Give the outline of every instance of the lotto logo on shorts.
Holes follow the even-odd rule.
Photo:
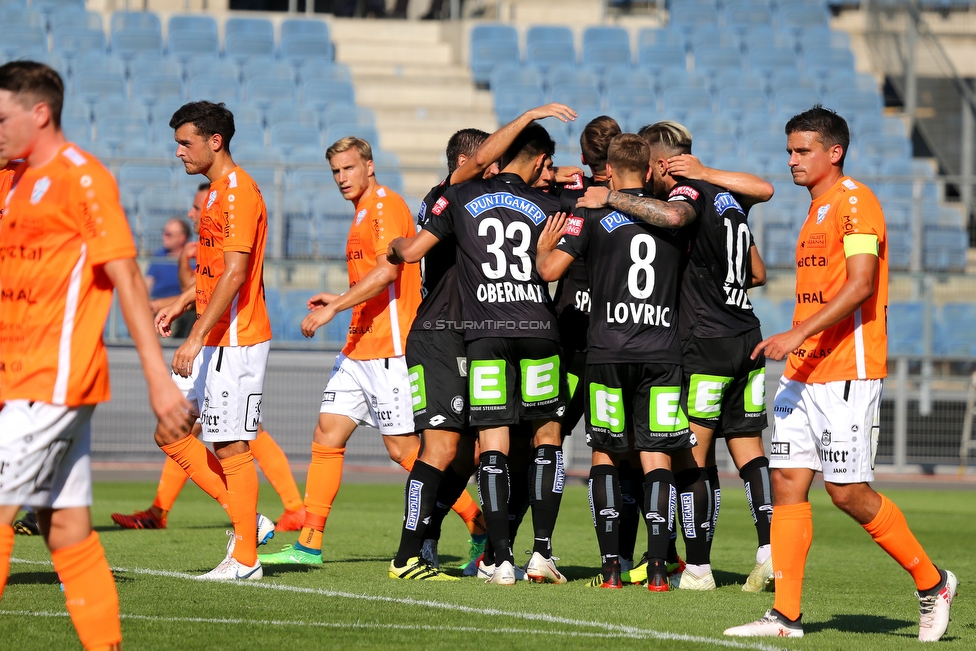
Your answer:
[[[412,408],[415,413],[426,408],[426,390],[424,369],[422,365],[417,365],[408,369],[408,378],[410,385]]]
[[[539,402],[553,399],[559,396],[559,357],[556,355],[545,359],[537,360],[520,360],[521,379],[522,383],[521,388],[523,402]]]
[[[682,431],[689,427],[688,420],[680,404],[680,387],[652,387],[650,391],[649,410],[649,428],[651,432],[664,433],[670,433]]]
[[[615,434],[621,434],[625,428],[625,417],[623,403],[622,389],[610,387],[597,383],[589,383],[590,421],[591,426],[604,428]]]
[[[701,374],[693,374],[690,380],[688,406],[689,415],[698,418],[717,418],[720,414],[725,391],[732,381],[732,377]]]
[[[766,395],[765,390],[766,385],[765,380],[765,369],[757,369],[749,373],[749,375],[744,394],[744,409],[746,413],[761,413],[765,412]]]
[[[497,405],[505,405],[507,397],[506,364],[505,360],[471,360],[469,368],[469,381],[470,403],[474,407]]]

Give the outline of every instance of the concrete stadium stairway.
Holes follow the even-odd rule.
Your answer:
[[[336,60],[350,67],[355,85],[357,104],[374,110],[382,148],[397,154],[401,161],[405,193],[420,198],[446,175],[445,147],[450,136],[459,129],[472,127],[490,131],[497,127],[490,92],[476,89],[466,66],[461,63],[461,56],[442,33],[452,25],[438,22],[334,19],[331,34],[336,47]]]

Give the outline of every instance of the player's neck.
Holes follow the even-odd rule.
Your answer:
[[[52,129],[42,130],[39,134],[26,158],[29,167],[34,168],[42,167],[52,161],[57,155],[60,150],[66,143],[63,132]]]
[[[228,174],[237,166],[230,155],[224,152],[218,152],[215,156],[214,160],[210,167],[205,174],[208,179],[212,183],[224,177]]]
[[[374,176],[369,177],[369,182],[363,193],[351,200],[354,205],[358,208],[362,201],[373,194],[379,186]]]
[[[813,185],[808,187],[812,201],[815,201],[821,197],[841,179],[845,176],[842,168],[838,167],[833,167],[831,172]]]

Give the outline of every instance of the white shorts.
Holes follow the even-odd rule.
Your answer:
[[[0,412],[0,504],[29,506],[37,508],[54,508],[89,507],[92,503],[90,455],[91,420],[95,405],[76,407],[58,406],[36,401],[10,400]]]
[[[353,360],[340,353],[337,358],[330,378],[324,391],[320,412],[346,416],[360,424],[378,428],[383,435],[398,435],[414,433],[414,425],[410,387],[405,356],[367,360]]]
[[[840,381],[817,384],[806,384],[781,377],[774,403],[774,425],[769,459],[771,468],[807,468],[824,473],[824,481],[841,484],[869,482],[874,480],[874,465],[878,442],[882,384],[881,379]]]
[[[187,399],[200,415],[199,420],[202,426],[202,440],[209,442],[249,441],[256,438],[261,417],[263,386],[270,347],[270,341],[248,346],[231,346],[225,347],[205,346],[195,359],[190,379],[173,374],[173,378]]]

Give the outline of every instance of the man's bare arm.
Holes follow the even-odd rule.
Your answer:
[[[415,237],[409,238],[399,237],[390,242],[387,255],[389,263],[395,265],[406,263],[411,264],[419,262],[440,240],[429,231],[421,230]]]
[[[396,279],[399,272],[399,266],[389,263],[387,255],[379,255],[376,259],[376,265],[357,283],[346,292],[337,296],[331,294],[323,293],[311,298],[309,304],[315,309],[302,320],[301,329],[304,336],[312,337],[317,329],[331,321],[338,312],[355,306],[377,296],[387,289]]]
[[[612,191],[600,186],[591,186],[577,202],[577,207],[590,208],[598,208],[609,206],[626,213],[654,226],[672,229],[683,227],[696,219],[695,209],[689,204],[683,201],[664,202],[653,198],[636,196],[620,192]]]
[[[458,184],[481,176],[488,167],[502,156],[521,131],[533,121],[550,117],[554,117],[564,122],[575,120],[577,116],[576,112],[568,106],[557,103],[553,103],[529,110],[511,122],[500,128],[492,134],[481,144],[476,152],[460,167],[453,172],[450,181],[452,185]]]
[[[698,158],[690,154],[682,154],[668,159],[668,168],[672,176],[704,181],[728,190],[737,195],[749,206],[768,201],[774,195],[774,188],[772,184],[757,176],[747,173],[726,171],[708,167],[703,165]]]
[[[765,285],[766,279],[766,269],[763,261],[756,246],[752,245],[750,248],[750,262],[751,276],[748,288],[756,287]]]
[[[574,258],[566,252],[557,250],[556,247],[564,231],[567,217],[565,213],[557,213],[549,218],[537,242],[536,259],[536,267],[542,279],[547,282],[557,280],[563,276]]]

